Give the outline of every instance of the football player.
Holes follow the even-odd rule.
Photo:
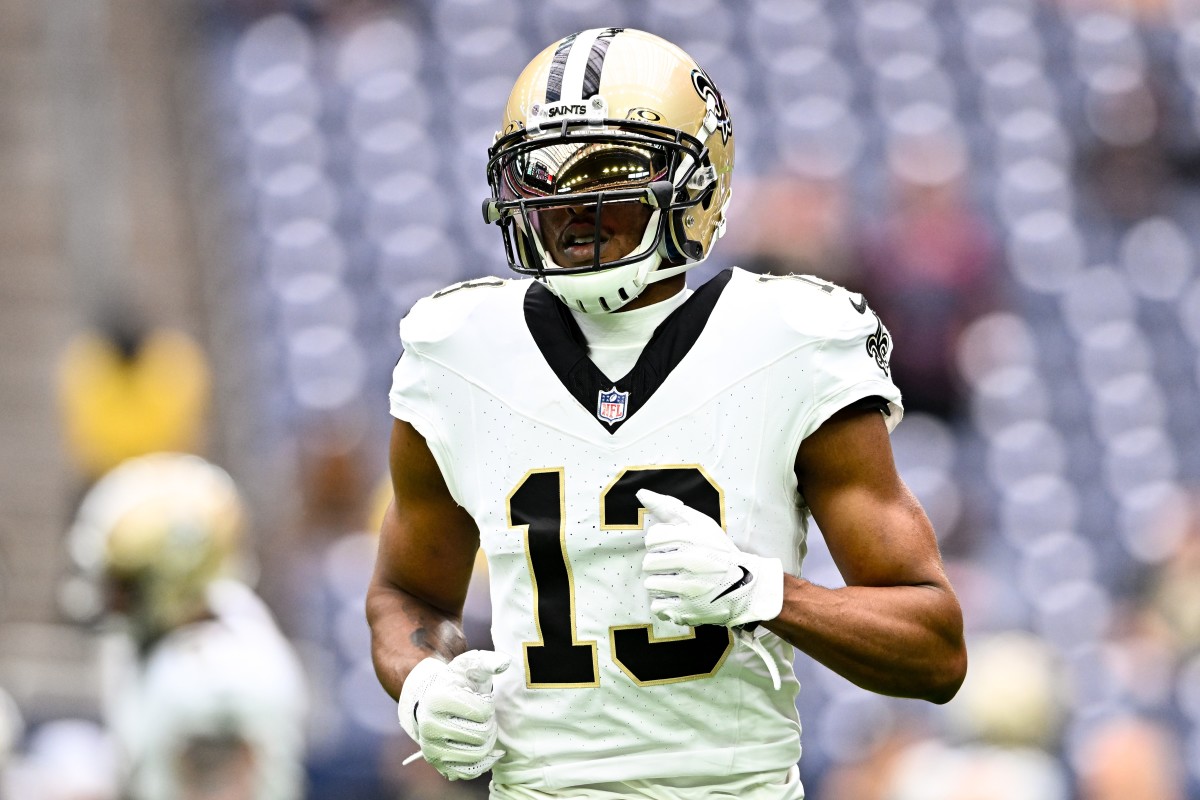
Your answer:
[[[105,475],[84,497],[69,539],[75,563],[102,585],[110,620],[120,626],[102,648],[107,722],[118,745],[128,795],[136,800],[171,798],[236,798],[240,800],[293,800],[302,796],[307,688],[298,658],[265,605],[246,584],[234,579],[245,521],[244,504],[228,473],[196,455],[160,453],[129,459]]]
[[[868,690],[942,703],[953,697],[966,672],[960,607],[944,572],[930,521],[896,472],[887,434],[902,416],[901,396],[889,375],[890,334],[862,297],[812,277],[768,277],[730,269],[691,291],[683,273],[705,260],[724,231],[734,156],[734,130],[729,110],[710,77],[683,50],[647,32],[614,28],[582,31],[555,43],[534,58],[517,80],[489,158],[485,220],[499,225],[515,280],[483,279],[452,286],[418,302],[400,325],[404,352],[393,374],[391,459],[395,500],[385,520],[367,607],[379,680],[398,701],[399,721],[429,761],[450,779],[469,779],[491,770],[495,798],[802,798],[796,765],[801,753],[792,661],[794,646]],[[495,651],[466,651],[460,621],[474,556],[481,545],[489,562]],[[849,586],[826,589],[801,578],[809,515],[817,522]]]

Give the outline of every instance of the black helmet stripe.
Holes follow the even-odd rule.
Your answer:
[[[611,40],[625,29],[622,28],[590,29],[574,34],[561,41],[555,51],[547,80],[546,103],[587,99],[598,93],[603,65]],[[583,46],[576,48],[577,43]]]
[[[561,98],[562,83],[568,56],[578,34],[576,33],[564,38],[559,44],[555,52],[551,65],[547,82],[546,99],[548,103],[558,102]]]
[[[602,68],[609,45],[612,39],[625,29],[619,28],[609,28],[597,36],[592,46],[585,71],[582,92],[582,99],[589,99],[598,93]]]

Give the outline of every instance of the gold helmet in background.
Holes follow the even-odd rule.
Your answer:
[[[587,312],[615,311],[638,295],[650,283],[674,276],[704,261],[725,227],[734,153],[732,124],[726,104],[705,71],[682,49],[652,34],[633,29],[607,28],[575,33],[546,48],[523,70],[512,91],[486,167],[492,195],[484,204],[485,220],[501,226],[510,268],[519,273],[535,276],[571,307]],[[541,237],[539,212],[591,206],[595,217],[594,254],[591,264],[566,266],[553,262]],[[605,208],[618,203],[639,203],[653,209],[639,244],[619,259],[600,261],[600,227]]]
[[[247,517],[241,497],[231,477],[224,470],[193,454],[157,453],[127,460],[102,477],[88,492],[81,505],[69,538],[70,555],[83,572],[103,584],[108,609],[128,618],[136,637],[147,641],[206,613],[206,589],[212,581],[232,572]]]

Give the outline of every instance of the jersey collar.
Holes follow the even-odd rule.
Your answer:
[[[724,270],[699,288],[658,326],[630,372],[617,380],[610,379],[588,357],[586,339],[566,306],[538,281],[531,282],[524,300],[524,313],[527,327],[547,363],[564,387],[596,421],[610,433],[614,433],[647,402],[691,349],[705,327],[732,274],[732,270]],[[602,417],[601,394],[615,398],[619,403]]]

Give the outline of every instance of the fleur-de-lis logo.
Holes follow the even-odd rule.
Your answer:
[[[694,88],[715,116],[718,129],[721,133],[722,143],[727,143],[732,133],[732,124],[726,103],[707,74],[701,68],[692,70],[691,77]]]
[[[889,361],[892,345],[889,333],[883,326],[877,313],[877,327],[874,333],[867,337],[865,345],[867,353],[872,356],[885,375],[890,377],[889,366]]]

